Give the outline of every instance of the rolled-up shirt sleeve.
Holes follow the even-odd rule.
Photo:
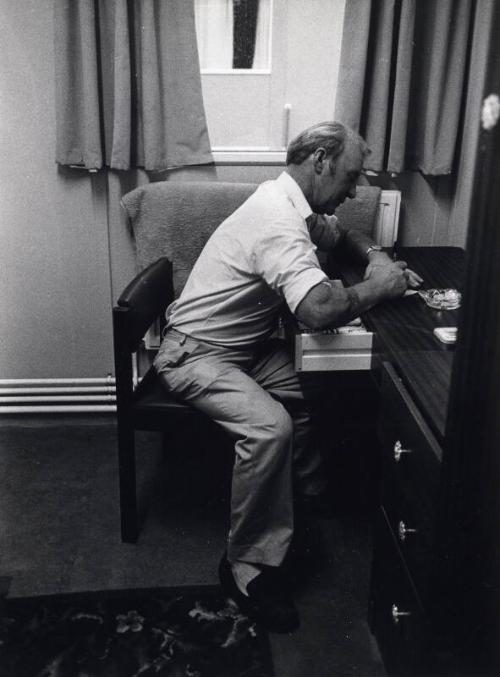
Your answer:
[[[254,260],[255,272],[262,277],[271,288],[283,297],[292,312],[294,312],[300,303],[312,288],[328,278],[320,266],[305,224],[298,226],[297,222],[283,222],[273,224],[265,238],[260,240],[256,249]]]

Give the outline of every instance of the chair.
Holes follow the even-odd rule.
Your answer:
[[[139,531],[136,485],[135,430],[152,430],[165,431],[191,416],[207,420],[205,416],[167,393],[160,383],[152,366],[135,386],[133,375],[133,355],[141,348],[144,337],[149,328],[159,320],[161,325],[167,305],[179,295],[192,267],[211,232],[255,190],[255,184],[212,182],[197,183],[159,182],[139,187],[124,196],[122,203],[135,242],[137,263],[140,271],[121,294],[113,310],[114,351],[117,407],[121,537],[124,542],[137,542]],[[363,213],[362,227],[371,229],[374,223],[380,192],[378,188],[363,187],[359,200],[353,202],[350,210],[344,210],[344,218],[356,220]]]
[[[133,234],[138,267],[142,269],[121,294],[113,310],[114,357],[115,362],[119,469],[121,536],[123,542],[136,542],[139,534],[139,521],[136,488],[135,430],[153,430],[164,431],[177,424],[181,418],[207,419],[204,415],[169,395],[161,385],[153,369],[149,369],[135,386],[133,376],[133,355],[141,348],[145,334],[156,323],[163,324],[166,307],[180,294],[191,268],[212,231],[255,190],[256,184],[196,183],[157,182],[138,188],[124,196],[122,204]]]

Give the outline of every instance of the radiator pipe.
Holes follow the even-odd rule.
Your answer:
[[[49,395],[36,398],[36,402],[40,404],[54,402],[102,402],[103,400],[114,401],[116,396],[110,394],[108,395],[87,395],[89,396],[81,395],[70,395],[66,396],[62,395],[57,395],[53,396]],[[22,403],[24,402],[29,403],[34,401],[34,398],[29,396],[8,396],[6,397],[1,397],[0,402],[4,404],[13,403]]]
[[[30,405],[28,406],[7,406],[9,407],[0,406],[0,414],[33,414],[44,413],[48,414],[67,413],[112,413],[116,412],[116,405],[80,405],[58,406],[49,405],[45,406],[41,405]]]
[[[99,385],[94,387],[89,386],[81,387],[72,386],[64,387],[36,387],[0,388],[0,401],[4,396],[13,395],[32,395],[69,394],[67,395],[75,394],[92,393],[96,394],[100,393],[107,394],[115,394],[115,385],[105,386],[101,386]]]
[[[30,379],[0,379],[0,388],[5,387],[18,385],[23,386],[53,385],[54,386],[75,385],[73,386],[94,384],[111,385],[115,384],[115,378],[111,376],[101,378],[52,378]]]

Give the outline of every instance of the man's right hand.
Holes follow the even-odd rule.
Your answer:
[[[391,262],[385,265],[374,266],[369,270],[368,274],[364,279],[376,284],[383,297],[387,299],[396,298],[402,296],[408,288],[408,272],[396,263]]]

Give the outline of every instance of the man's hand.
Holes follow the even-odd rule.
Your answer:
[[[374,272],[377,268],[389,266],[398,266],[403,272],[403,274],[406,279],[408,287],[413,288],[417,288],[422,284],[423,280],[419,275],[407,267],[407,263],[402,260],[393,261],[385,252],[374,252],[370,256],[369,263],[365,271],[364,280],[371,279]]]
[[[388,299],[392,298],[396,298],[403,295],[408,288],[407,271],[397,262],[388,261],[388,263],[380,264],[369,264],[365,273],[365,280],[370,281],[376,285],[383,297]]]

